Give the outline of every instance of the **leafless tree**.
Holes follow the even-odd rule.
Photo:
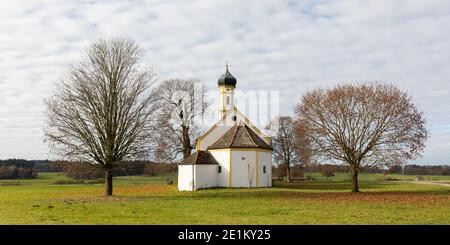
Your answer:
[[[150,69],[141,69],[140,64],[143,52],[134,41],[126,39],[110,39],[108,40],[100,40],[90,45],[85,51],[81,62],[71,67],[66,77],[58,84],[55,94],[46,101],[47,126],[45,130],[46,139],[55,153],[71,160],[84,161],[105,169],[105,196],[112,196],[112,171],[115,166],[122,161],[146,157],[149,151],[149,141],[152,131],[152,122],[155,101],[151,94],[151,89],[155,76]]]
[[[250,163],[248,158],[247,160],[247,164],[248,176],[249,186],[251,189],[253,182],[254,175],[255,169],[255,165]]]
[[[419,157],[423,151],[428,137],[424,118],[414,105],[410,96],[392,85],[385,85],[377,83],[367,83],[369,84],[343,85],[328,89],[317,89],[305,94],[296,109],[296,124],[300,132],[299,137],[309,140],[314,155],[324,160],[335,160],[348,163],[352,173],[352,192],[359,192],[358,183],[358,173],[361,167],[375,165],[387,165],[402,164],[409,160]]]
[[[308,156],[305,149],[303,149],[303,145],[299,143],[294,131],[294,121],[292,117],[286,116],[276,117],[276,118],[272,120],[266,128],[272,139],[273,154],[276,161],[280,163],[285,164],[286,168],[287,182],[291,181],[290,180],[290,166],[302,163],[304,164],[308,162]]]
[[[162,82],[154,91],[154,97],[158,99],[157,128],[158,129],[154,136],[154,140],[157,144],[155,156],[157,160],[164,161],[175,162],[179,160],[181,154],[183,159],[191,155],[192,149],[194,148],[192,139],[197,138],[203,129],[202,124],[203,117],[206,109],[209,104],[205,98],[205,87],[197,80],[170,79]]]

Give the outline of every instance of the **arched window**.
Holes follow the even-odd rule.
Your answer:
[[[263,166],[263,172],[265,175],[266,171],[266,166]]]
[[[228,95],[226,101],[227,105],[230,105],[230,97]]]

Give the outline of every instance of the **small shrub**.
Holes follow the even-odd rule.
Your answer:
[[[328,168],[323,168],[321,171],[321,175],[325,177],[326,177],[327,181],[329,177],[334,177],[335,175],[334,171],[332,169]]]
[[[296,166],[295,167],[291,167],[290,169],[290,173],[291,177],[296,178],[300,178],[304,177],[304,173],[300,167]]]
[[[100,179],[92,180],[85,181],[86,184],[104,184],[105,180],[104,182],[104,179],[98,178]]]
[[[38,174],[34,169],[23,167],[18,167],[14,165],[2,165],[0,168],[0,179],[29,179],[36,178]]]
[[[416,180],[419,181],[424,181],[425,179],[425,177],[420,175],[418,176],[416,176]]]
[[[73,164],[68,164],[66,168],[65,167],[65,172],[66,176],[67,176],[74,179],[86,179],[95,180],[104,177],[104,170],[98,167],[84,163],[71,163]]]
[[[54,184],[59,185],[63,185],[78,184],[84,184],[86,183],[82,180],[58,180],[54,182]]]
[[[312,176],[306,176],[306,180],[309,181],[314,181],[317,179]]]
[[[168,185],[172,185],[173,184],[173,180],[169,179],[171,178],[166,178],[166,182]]]
[[[388,176],[388,177],[377,178],[376,180],[379,181],[399,181],[402,179],[391,177]]]
[[[70,180],[58,180],[54,182],[54,184],[59,185],[63,185],[80,184],[95,184],[104,183],[104,179],[88,180],[82,180],[78,179],[74,180],[72,179],[68,179]]]
[[[10,181],[6,182],[2,182],[1,181],[0,186],[20,186],[24,185],[20,182],[16,181]]]

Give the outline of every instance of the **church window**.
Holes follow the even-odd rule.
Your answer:
[[[221,166],[218,166],[218,173],[221,173],[222,171],[222,170]]]
[[[237,117],[235,116],[234,115],[232,119],[234,120],[232,121],[237,121]]]
[[[263,172],[265,175],[266,171],[266,166],[263,166]]]
[[[230,106],[230,97],[228,95],[226,101],[228,106],[229,104]]]

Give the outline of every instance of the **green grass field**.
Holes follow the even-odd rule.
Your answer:
[[[212,189],[193,192],[178,192],[175,184],[171,185],[166,184],[167,176],[161,177],[127,176],[114,178],[114,198],[103,198],[103,184],[89,184],[57,185],[54,181],[67,179],[64,175],[57,173],[40,173],[38,178],[33,180],[0,180],[0,224],[450,224],[450,187],[423,184],[379,181],[383,178],[390,177],[397,179],[414,180],[415,176],[360,174],[360,185],[363,193],[355,194],[350,193],[350,183],[348,174],[339,174],[327,180],[318,174],[311,173],[317,180],[310,182],[282,183],[277,182],[273,188],[259,189]],[[425,180],[450,180],[449,177],[435,176],[426,176]],[[176,175],[168,177],[176,180]]]

